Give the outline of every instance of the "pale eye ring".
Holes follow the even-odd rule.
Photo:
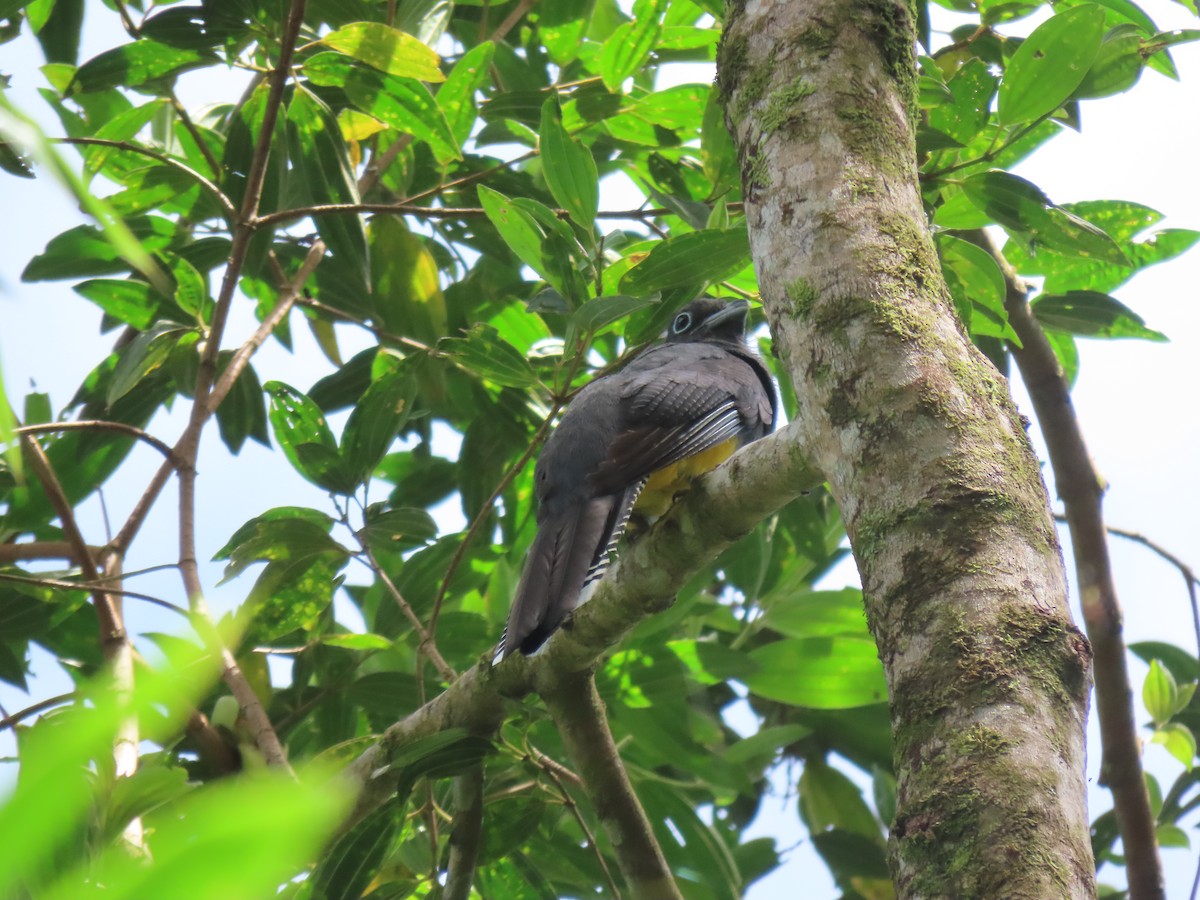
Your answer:
[[[692,323],[692,317],[690,313],[686,312],[682,312],[675,317],[672,327],[674,334],[681,334],[690,328]]]

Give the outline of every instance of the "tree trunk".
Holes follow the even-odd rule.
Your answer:
[[[913,131],[916,104],[915,41],[910,5],[899,0],[731,2],[718,63],[723,102],[740,159],[751,244],[775,344],[792,377],[807,442],[841,509],[862,578],[867,612],[888,675],[899,795],[889,854],[899,897],[1094,897],[1094,880],[1083,776],[1090,651],[1069,615],[1062,558],[1038,464],[1003,379],[969,341],[955,315],[927,228],[918,187]]]

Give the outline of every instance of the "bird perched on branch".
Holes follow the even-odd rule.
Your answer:
[[[670,323],[666,341],[640,354],[618,372],[594,380],[579,392],[544,447],[535,469],[538,527],[495,659],[497,664],[516,648],[528,656],[541,647],[569,613],[587,599],[602,574],[631,515],[661,516],[692,479],[722,463],[738,448],[769,433],[775,424],[777,400],[773,381],[759,357],[746,345],[747,302],[702,298],[685,306]]]

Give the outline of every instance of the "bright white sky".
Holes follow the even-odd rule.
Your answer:
[[[1200,480],[1196,476],[1200,435],[1200,302],[1200,253],[1194,251],[1182,259],[1145,272],[1115,293],[1172,343],[1081,341],[1082,371],[1073,398],[1094,459],[1111,485],[1105,511],[1109,524],[1142,532],[1200,568]],[[1088,199],[1124,199],[1148,204],[1168,216],[1161,227],[1200,228],[1200,182],[1195,173],[1195,149],[1200,146],[1200,45],[1183,45],[1174,54],[1182,78],[1178,84],[1150,71],[1130,94],[1083,104],[1083,134],[1065,132],[1017,169],[1060,203]],[[90,367],[108,350],[112,337],[98,337],[98,313],[72,293],[69,282],[21,284],[20,270],[55,234],[86,220],[64,194],[46,180],[28,181],[0,175],[0,246],[0,357],[10,397],[17,403],[32,386],[50,393],[53,407],[61,410]],[[216,550],[240,523],[276,505],[326,506],[326,497],[279,462],[278,456],[249,442],[225,481],[201,477],[198,516],[202,559]],[[1130,640],[1168,640],[1196,653],[1187,598],[1178,572],[1142,548],[1115,539],[1111,549]],[[788,864],[748,892],[751,900],[793,897],[834,897],[836,891],[806,842],[790,854]],[[3,73],[13,75],[11,99],[57,134],[57,124],[35,90],[45,84],[36,70],[43,60],[35,43],[26,36],[4,47]],[[259,356],[260,373],[305,388],[331,368],[294,316],[295,354],[270,344]],[[174,498],[169,490],[150,518],[126,566],[130,570],[175,560]],[[113,521],[119,524],[159,461],[153,451],[139,447],[116,477],[106,497]],[[802,839],[793,796],[768,800],[756,829],[787,849]],[[124,41],[111,13],[90,7],[82,55],[83,59]],[[241,82],[207,73],[184,82],[183,97],[191,105],[236,96]],[[1188,891],[1195,868],[1195,852],[1169,849],[1164,855],[1171,897]],[[239,603],[251,583],[244,578],[219,589],[220,567],[213,563],[201,572],[216,610]],[[1162,29],[1200,27],[1183,7],[1168,0],[1146,0],[1141,4]],[[34,700],[71,687],[46,654],[34,658]],[[156,608],[132,607],[130,621],[139,632],[179,631],[180,623]],[[1160,746],[1148,746],[1145,762],[1166,790],[1181,768]],[[169,572],[140,578],[130,588],[177,600],[181,593],[177,576]],[[1089,734],[1092,813],[1109,807],[1108,793],[1094,787],[1099,765],[1098,736],[1093,715]],[[183,429],[185,409],[179,406],[155,418],[150,429],[170,441]],[[214,426],[208,430],[200,457],[200,475],[210,474],[224,454]],[[101,543],[106,530],[98,502],[87,503],[80,523],[92,542]],[[229,342],[237,343],[255,328],[248,304],[234,304]],[[10,711],[29,705],[28,696],[0,686],[0,702]],[[347,357],[363,343],[352,331],[338,329]],[[439,521],[445,532],[461,528],[461,517],[450,507]],[[1136,659],[1131,664],[1137,695],[1146,668]],[[1123,873],[1107,867],[1101,881],[1121,885]],[[1022,387],[1013,384],[1021,409],[1033,417]],[[854,571],[843,568],[829,586],[854,580]],[[0,736],[0,755],[13,752],[8,734]],[[620,196],[610,196],[602,207],[624,208]],[[688,72],[682,81],[705,81],[711,75]],[[11,784],[12,772],[0,770],[0,785]],[[946,13],[934,24],[944,28],[953,17]]]

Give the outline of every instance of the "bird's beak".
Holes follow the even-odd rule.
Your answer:
[[[710,335],[719,331],[736,331],[744,334],[746,318],[750,308],[749,304],[744,298],[729,303],[722,309],[711,315],[703,322],[698,330]],[[732,324],[736,322],[736,327]]]

